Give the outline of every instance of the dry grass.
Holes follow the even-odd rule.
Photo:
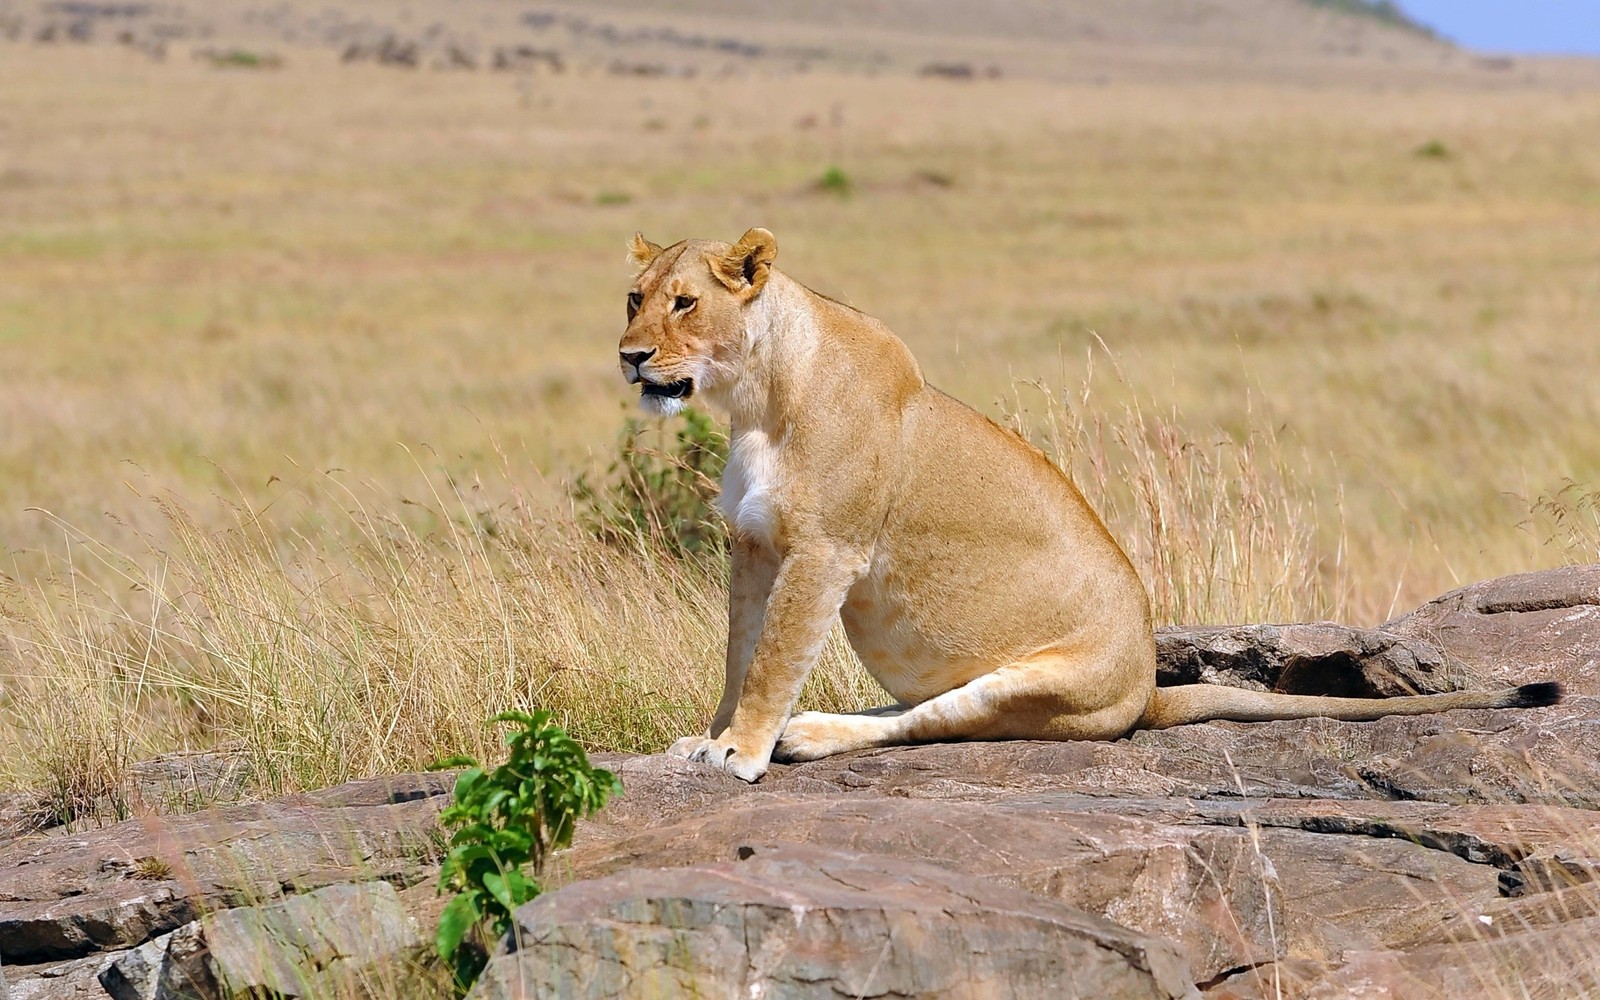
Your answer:
[[[1019,432],[1029,432],[1030,397],[1038,402],[1041,430],[1035,437],[1077,484],[1121,542],[1147,585],[1156,622],[1279,621],[1343,617],[1347,611],[1348,581],[1341,524],[1318,522],[1325,512],[1337,513],[1337,497],[1320,500],[1308,484],[1309,462],[1289,448],[1276,428],[1254,422],[1241,440],[1218,431],[1198,440],[1191,437],[1191,425],[1175,407],[1159,410],[1134,400],[1106,409],[1097,395],[1092,352],[1075,396],[1062,398],[1041,381],[1019,386],[1011,419]],[[1113,384],[1128,392],[1126,377],[1119,371]]]
[[[909,341],[933,381],[997,417],[1009,414],[1073,473],[1137,560],[1164,621],[1339,616],[1369,622],[1468,580],[1596,556],[1594,506],[1578,500],[1599,476],[1600,289],[1592,271],[1600,222],[1599,95],[1574,91],[1051,84],[1021,79],[967,83],[843,75],[639,81],[581,72],[519,83],[501,75],[398,73],[297,53],[282,71],[244,74],[92,47],[59,51],[9,46],[0,74],[0,538],[8,551],[0,648],[0,784],[46,785],[63,813],[110,812],[130,762],[165,749],[224,747],[247,755],[258,791],[305,787],[495,748],[480,720],[501,708],[553,707],[592,748],[652,749],[704,722],[721,681],[722,570],[594,544],[565,507],[565,482],[604,462],[628,399],[609,358],[621,324],[626,236],[732,235],[757,222],[779,233],[781,267],[881,317]],[[807,700],[856,708],[876,697],[837,642]],[[1120,368],[1081,391],[1103,341]],[[830,165],[853,181],[846,197],[814,190]]]
[[[1530,518],[1524,525],[1535,538],[1545,545],[1565,553],[1573,564],[1600,563],[1600,490],[1591,491],[1577,482],[1569,481],[1556,490],[1542,494],[1529,503]]]
[[[340,475],[314,474],[262,511],[237,500],[219,507],[224,526],[211,528],[170,494],[145,496],[164,523],[138,550],[122,549],[62,524],[68,556],[48,582],[10,587],[0,615],[9,637],[9,697],[0,721],[5,784],[47,785],[59,819],[126,811],[121,789],[131,762],[167,750],[220,747],[245,756],[256,792],[281,792],[416,768],[460,752],[492,760],[499,743],[481,720],[500,710],[550,708],[578,739],[593,749],[651,751],[705,724],[720,690],[725,624],[725,566],[720,557],[676,558],[644,538],[622,545],[600,541],[564,506],[535,507],[512,487],[457,483],[435,470],[435,489],[420,500],[392,497]],[[1284,617],[1337,610],[1316,553],[1314,509],[1274,439],[1196,443],[1182,438],[1174,418],[1150,418],[1137,406],[1086,423],[1079,413],[1046,396],[1038,436],[1079,473],[1153,588],[1162,621],[1204,616]],[[819,710],[854,710],[887,700],[836,632],[802,698]],[[314,531],[294,528],[315,513],[325,519]]]

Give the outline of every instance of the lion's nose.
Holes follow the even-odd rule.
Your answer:
[[[658,351],[655,347],[645,351],[621,351],[620,355],[624,363],[632,366],[637,369],[641,365],[650,358]]]

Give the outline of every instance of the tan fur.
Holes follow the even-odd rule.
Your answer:
[[[692,381],[693,394],[730,418],[731,457],[719,504],[732,533],[732,575],[724,693],[706,735],[683,737],[668,751],[755,781],[773,756],[804,761],[858,748],[930,741],[986,739],[1112,739],[1139,727],[1155,728],[1211,718],[1260,719],[1323,716],[1354,719],[1507,703],[1501,692],[1378,701],[1287,696],[1205,686],[1156,690],[1154,638],[1146,591],[1124,553],[1070,480],[1035,447],[926,383],[907,347],[880,322],[803,287],[771,266],[777,251],[771,232],[753,228],[734,245],[692,240],[663,249],[636,235],[629,253],[643,269],[631,294],[638,306],[619,345],[628,381],[662,386]],[[859,715],[790,714],[801,687],[837,617],[863,664],[899,704]],[[683,401],[645,395],[649,409],[672,413]]]

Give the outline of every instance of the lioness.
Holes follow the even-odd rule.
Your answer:
[[[1284,695],[1208,685],[1157,688],[1154,638],[1147,594],[1128,558],[1070,480],[1035,447],[926,383],[906,345],[874,318],[813,292],[773,267],[777,247],[772,233],[755,227],[734,244],[689,240],[664,249],[636,234],[629,249],[641,271],[627,297],[628,326],[619,346],[623,373],[649,412],[672,414],[694,397],[730,417],[731,448],[718,505],[731,533],[732,564],[725,688],[707,734],[679,739],[668,753],[715,766],[750,782],[760,778],[773,758],[803,761],[861,748],[934,741],[1018,739],[1114,739],[1131,731],[1216,719],[1248,721],[1322,716],[1349,721],[1450,709],[1547,705],[1561,697],[1558,684],[1378,700]],[[859,714],[790,713],[837,614],[860,661],[899,704]]]

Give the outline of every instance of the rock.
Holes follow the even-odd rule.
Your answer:
[[[436,815],[451,787],[451,775],[429,774],[370,780],[255,804],[230,806],[184,816],[140,818],[79,835],[39,838],[0,847],[0,960],[17,963],[79,957],[99,951],[132,947],[196,919],[201,912],[341,882],[379,878],[408,886],[430,873]]]
[[[1248,724],[1216,723],[1136,734],[1114,747],[1128,747],[1120,776],[1142,796],[1157,783],[1145,773],[1167,775],[1189,795],[1225,794],[1228,787],[1253,797],[1376,798],[1465,803],[1521,802],[1600,809],[1600,699],[1579,698],[1545,709],[1462,711],[1422,716],[1392,716],[1366,724],[1317,719]],[[1150,754],[1146,759],[1133,758],[1133,747]]]
[[[45,963],[33,966],[7,967],[0,981],[10,980],[9,1000],[105,1000],[106,995],[97,979],[97,974],[108,960],[108,956],[99,955],[65,962]],[[0,986],[0,1000],[7,1000],[5,988]]]
[[[151,941],[106,966],[99,981],[114,1000],[221,1000],[232,997],[261,995],[291,997],[328,994],[337,984],[372,984],[388,965],[386,985],[395,986],[398,968],[422,950],[425,940],[402,906],[394,888],[383,881],[329,886],[268,905],[218,911]]]
[[[1493,937],[1459,944],[1428,946],[1402,951],[1350,951],[1334,964],[1295,960],[1243,971],[1206,992],[1207,1000],[1340,1000],[1353,997],[1404,1000],[1459,1000],[1466,997],[1588,998],[1600,994],[1600,968],[1593,960],[1595,942],[1600,939],[1600,919],[1574,920],[1540,932]]]
[[[652,867],[732,860],[741,852],[798,843],[926,862],[1071,904],[1142,932],[1181,942],[1187,960],[1200,979],[1272,959],[1285,941],[1302,954],[1333,954],[1350,946],[1376,947],[1406,944],[1466,903],[1486,903],[1499,895],[1501,870],[1404,840],[1330,836],[1297,827],[1247,829],[1237,812],[1158,811],[1153,803],[1037,793],[1010,795],[999,789],[987,801],[808,795],[744,797],[666,825],[586,844],[563,856],[564,879],[594,878],[634,867]],[[1233,828],[1193,837],[1189,825]]]
[[[49,824],[49,809],[45,797],[37,793],[17,792],[0,792],[0,843],[5,843],[46,828]]]
[[[748,796],[668,826],[658,827],[568,854],[563,865],[574,879],[592,878],[635,867],[648,868],[734,860],[742,850],[762,853],[777,845],[808,844],[845,852],[931,862],[952,871],[1056,899],[1146,933],[1184,942],[1187,960],[1204,976],[1275,956],[1271,931],[1276,890],[1264,882],[1263,869],[1248,840],[1238,831],[1184,829],[1104,814],[1088,814],[1023,797],[984,802],[934,802],[912,799],[808,796]],[[1214,920],[1220,913],[1232,914],[1224,925]]]
[[[398,898],[402,908],[426,939],[431,940],[437,928],[440,916],[450,897],[439,894],[437,886],[437,878],[430,878],[399,891]]]
[[[632,831],[689,813],[736,796],[752,793],[772,786],[753,786],[724,772],[665,755],[643,755],[608,753],[592,755],[594,765],[612,770],[623,783],[623,794],[612,799],[601,813],[580,826],[581,835],[607,830]]]
[[[1190,626],[1164,628],[1157,631],[1158,683],[1164,685],[1214,683],[1287,693],[1359,697],[1378,697],[1451,691],[1467,686],[1469,673],[1425,640],[1380,629],[1364,629],[1328,622],[1284,625]]]
[[[1418,941],[1424,944],[1463,943],[1546,929],[1571,921],[1600,917],[1600,894],[1590,882],[1546,891],[1495,899],[1478,907],[1466,908],[1437,925]]]
[[[242,753],[188,752],[162,755],[132,764],[121,781],[73,805],[71,822],[82,823],[95,817],[172,815],[240,801],[245,797],[250,768]],[[61,826],[69,817],[62,815],[62,806],[40,793],[0,793],[0,842]]]
[[[1506,577],[1475,584],[1442,596],[1383,626],[1384,630],[1404,637],[1409,641],[1431,643],[1471,672],[1479,685],[1504,686],[1546,680],[1562,681],[1570,694],[1600,696],[1600,566],[1579,566]]]
[[[1440,925],[1466,911],[1487,907],[1500,897],[1497,873],[1492,867],[1471,863],[1424,846],[1394,838],[1370,840],[1259,828],[1249,837],[1273,877],[1283,921],[1275,927],[1284,957],[1334,961],[1350,950],[1388,950],[1414,947]]]
[[[1369,730],[1373,740],[1351,759],[1352,774],[1374,791],[1396,799],[1456,803],[1521,803],[1562,805],[1585,809],[1600,809],[1600,698],[1579,698],[1556,707],[1541,710],[1449,713],[1442,716],[1398,717],[1382,720]],[[1346,748],[1363,747],[1357,735],[1352,733]]]
[[[877,996],[1032,998],[1171,998],[1196,996],[1187,971],[1173,946],[1061,904],[925,864],[867,855],[797,848],[756,853],[752,859],[676,870],[636,870],[554,891],[517,910],[515,927],[470,995],[481,1000],[537,997],[616,998],[679,996],[822,998]]]
[[[1581,566],[1516,575],[1482,582],[1444,595],[1373,630],[1326,622],[1280,625],[1180,626],[1157,630],[1159,684],[1216,683],[1289,693],[1363,697],[1381,697],[1558,680],[1574,694],[1600,695],[1600,566]]]
[[[1316,719],[1255,723],[1213,723],[1137,733],[1122,741],[1097,743],[967,743],[863,751],[800,765],[777,765],[754,787],[693,775],[683,780],[667,758],[608,758],[608,764],[624,776],[625,793],[588,831],[664,822],[734,796],[808,792],[943,799],[985,798],[996,791],[1068,791],[1087,796],[1130,797],[1404,799],[1467,803],[1522,802],[1600,808],[1600,699],[1578,698],[1554,707],[1529,710],[1469,710],[1423,716],[1393,716],[1365,724]],[[625,821],[608,820],[612,808]]]
[[[166,814],[191,811],[239,801],[244,795],[249,776],[249,764],[241,753],[189,752],[168,754],[136,763],[130,769],[127,793],[130,807],[135,814],[154,812]]]
[[[1562,886],[1593,882],[1600,871],[1600,813],[1551,806],[1455,805],[1416,802],[1280,800],[1226,802],[1165,800],[1091,800],[1093,809],[1114,811],[1121,817],[1137,817],[1160,823],[1234,826],[1249,829],[1294,829],[1313,833],[1404,840],[1498,870],[1501,892],[1507,895],[1546,891]]]
[[[205,943],[199,922],[192,922],[130,950],[104,964],[98,975],[99,985],[115,1000],[209,1000],[220,995],[220,987],[205,961]]]

